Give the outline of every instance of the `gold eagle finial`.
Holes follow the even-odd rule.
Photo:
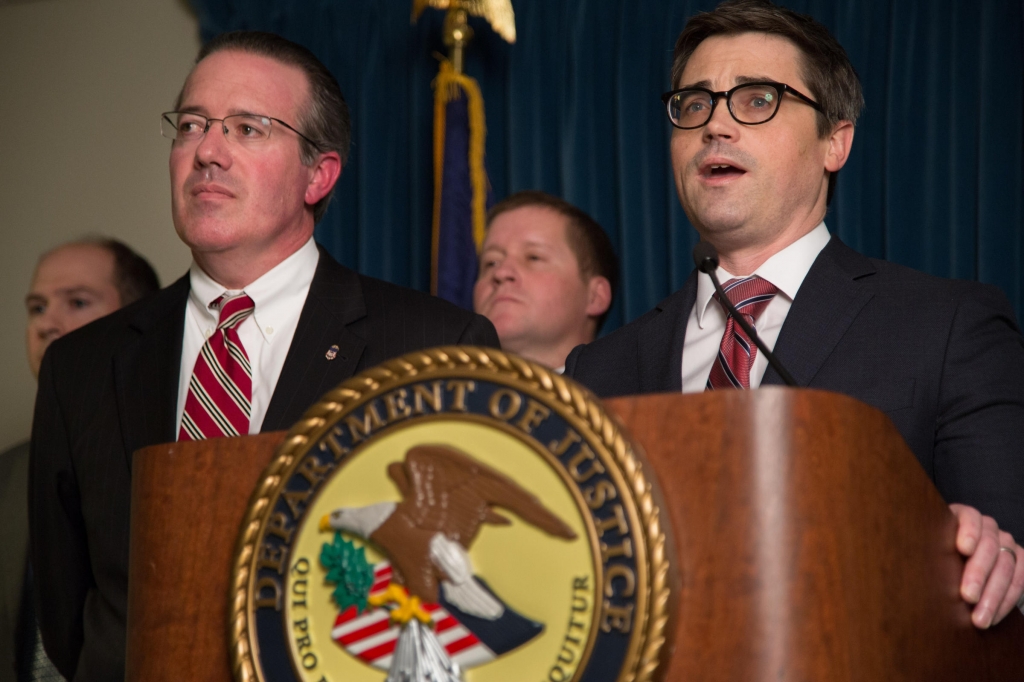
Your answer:
[[[413,0],[413,8],[412,19],[414,23],[418,20],[424,9],[428,7],[444,10],[462,10],[470,15],[483,17],[491,26],[493,30],[509,43],[515,43],[516,39],[515,18],[511,0]]]

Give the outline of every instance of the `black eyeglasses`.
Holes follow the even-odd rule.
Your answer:
[[[252,114],[239,114],[227,116],[222,119],[210,118],[191,112],[165,112],[161,118],[161,134],[169,139],[185,142],[201,141],[214,121],[221,123],[225,137],[246,146],[257,146],[270,138],[273,123],[277,123],[292,131],[319,151],[322,151],[321,147],[298,130],[282,120],[267,116]]]
[[[739,85],[727,91],[716,92],[703,88],[689,88],[671,91],[662,95],[662,100],[666,104],[668,116],[673,126],[686,130],[700,128],[709,122],[718,103],[724,98],[732,117],[741,124],[756,125],[770,121],[778,112],[783,94],[790,93],[818,111],[824,112],[819,104],[785,83],[766,81]]]

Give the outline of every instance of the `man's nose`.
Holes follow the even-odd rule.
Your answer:
[[[198,143],[195,154],[197,162],[201,165],[217,165],[225,168],[231,165],[230,143],[227,131],[222,121],[216,120],[210,120],[208,129]]]
[[[61,315],[51,307],[39,314],[31,323],[33,329],[33,333],[43,340],[51,341],[62,336],[66,325],[62,315]]]
[[[718,138],[732,138],[737,134],[739,125],[733,117],[728,108],[728,103],[726,97],[721,97],[714,108],[711,117],[704,128],[704,139],[707,140]]]
[[[505,258],[492,269],[492,278],[498,283],[508,281],[513,281],[518,278],[518,273],[513,262],[509,258]]]

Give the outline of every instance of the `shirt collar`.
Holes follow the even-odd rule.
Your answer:
[[[818,255],[831,238],[824,222],[820,222],[813,230],[769,258],[753,273],[770,282],[792,301],[795,297],[803,281]],[[702,272],[698,272],[698,289],[695,303],[699,328],[704,328],[703,318],[707,307],[715,292],[714,286],[709,276]],[[736,276],[720,267],[716,270],[716,274],[722,284]]]
[[[314,240],[311,236],[301,248],[242,290],[253,300],[255,307],[253,314],[257,327],[266,342],[270,343],[274,335],[267,332],[267,328],[282,328],[285,321],[298,315],[301,309],[301,304],[311,284],[320,255]],[[219,318],[219,310],[209,308],[210,304],[220,296],[238,294],[238,290],[228,290],[218,283],[193,261],[190,270],[190,297],[196,309],[205,321],[215,326]]]

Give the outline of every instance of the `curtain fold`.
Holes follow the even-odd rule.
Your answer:
[[[866,107],[826,221],[832,231],[857,250],[942,276],[981,280],[1001,286],[1022,319],[1024,309],[1024,10],[1018,0],[794,0],[782,3],[822,21],[844,45],[864,85]],[[467,51],[466,72],[481,84],[487,123],[486,165],[496,200],[521,189],[539,189],[562,196],[586,210],[607,230],[622,262],[622,286],[605,331],[642,314],[683,282],[692,268],[690,251],[697,238],[676,198],[668,148],[670,128],[659,97],[668,88],[672,47],[688,16],[717,4],[706,0],[514,0],[519,42],[508,46],[477,18],[470,21],[476,33]],[[411,2],[394,0],[193,0],[204,39],[237,28],[271,30],[309,47],[335,74],[353,111],[353,154],[316,237],[342,262],[371,275],[424,290],[429,290],[432,195],[432,79],[436,76],[443,13],[427,10],[416,26],[410,22]]]

